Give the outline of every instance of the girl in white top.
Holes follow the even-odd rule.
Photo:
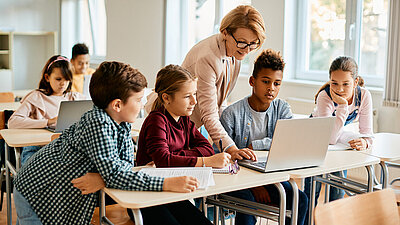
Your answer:
[[[59,55],[55,55],[50,58],[45,65],[42,72],[42,76],[39,84],[39,88],[27,94],[21,101],[21,106],[13,113],[8,122],[8,128],[44,128],[48,126],[56,124],[58,109],[61,101],[67,101],[85,99],[85,97],[79,93],[71,92],[72,78],[72,72],[70,63],[68,59]],[[31,146],[23,149],[21,157],[21,162],[23,163],[41,147],[35,146]]]
[[[372,139],[367,137],[358,137],[361,135],[348,131],[344,131],[345,126],[355,121],[359,120],[359,133],[367,136],[371,136],[373,132],[372,127],[372,100],[370,92],[366,89],[362,87],[364,83],[363,79],[358,74],[358,66],[353,58],[342,56],[335,59],[332,63],[329,70],[330,81],[321,87],[316,96],[316,107],[311,116],[316,117],[336,116],[336,120],[330,142],[330,144],[335,144],[338,142],[347,142],[353,149],[360,150],[367,149],[372,143]],[[344,191],[338,188],[330,187],[329,201],[333,201],[344,197]],[[309,199],[311,191],[311,179],[306,177],[305,182],[304,191]],[[317,181],[315,196],[315,205],[317,202],[321,188],[321,184]],[[337,172],[331,173],[336,176],[347,176],[347,171]],[[306,218],[305,224],[309,223]]]
[[[360,135],[348,131],[344,131],[344,126],[358,120],[359,124],[359,133],[365,136],[370,136],[373,134],[372,123],[372,100],[370,92],[367,89],[363,88],[364,82],[357,72],[358,68],[356,62],[350,57],[341,56],[335,59],[332,63],[329,71],[330,77],[330,81],[322,87],[320,89],[316,96],[316,107],[311,116],[317,117],[336,116],[336,120],[332,136],[331,135],[330,144],[335,144],[339,142],[347,143],[354,149],[360,150],[368,148],[372,143],[372,139],[367,137],[357,137]]]

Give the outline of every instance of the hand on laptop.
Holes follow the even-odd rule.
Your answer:
[[[232,146],[225,151],[230,154],[233,161],[234,160],[250,159],[256,162],[257,158],[255,154],[251,149],[247,148],[239,149],[234,145]]]
[[[55,125],[57,121],[57,118],[59,117],[55,117],[53,118],[48,120],[47,125],[48,126]]]

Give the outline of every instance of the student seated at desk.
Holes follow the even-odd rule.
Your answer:
[[[231,158],[228,153],[222,153],[214,155],[214,151],[211,145],[205,137],[196,129],[195,124],[191,121],[189,116],[191,115],[196,104],[197,78],[184,68],[176,65],[169,65],[158,71],[155,87],[155,91],[158,97],[153,104],[152,110],[143,123],[139,136],[137,156],[137,164],[141,166],[153,161],[157,167],[199,167],[203,166],[212,167],[223,167],[227,166]],[[151,224],[165,224],[160,217],[154,217],[153,215],[162,214],[164,210],[172,210],[168,208],[164,209],[156,207],[150,207],[141,210],[145,222],[147,221]],[[194,224],[194,220],[190,218],[192,216],[187,214],[188,218],[187,222],[181,224]]]
[[[21,101],[21,106],[13,113],[8,122],[8,128],[44,128],[48,126],[53,125],[57,122],[57,114],[61,101],[69,101],[86,99],[83,95],[71,91],[72,79],[72,75],[71,64],[67,58],[59,55],[55,55],[50,58],[45,65],[42,71],[42,74],[38,89],[35,90],[27,94]],[[42,147],[40,146],[31,146],[27,147],[23,147],[21,155],[21,164],[23,164],[36,152]]]
[[[251,96],[245,98],[227,107],[222,113],[220,120],[228,134],[234,141],[237,148],[249,148],[255,150],[269,150],[275,126],[278,119],[288,119],[292,118],[292,113],[288,104],[283,100],[276,98],[279,92],[282,80],[284,67],[285,64],[279,52],[268,49],[261,52],[255,62],[253,73],[249,80],[250,86],[252,86],[252,92]],[[246,199],[262,203],[268,203],[279,204],[279,192],[273,184],[260,187],[253,188],[247,194]],[[302,225],[304,222],[308,205],[308,197],[301,191],[299,191],[299,201],[298,220],[297,224]],[[283,182],[282,184],[286,192],[287,197],[286,202],[287,206],[292,206],[292,189],[289,182]],[[247,224],[255,224],[256,221],[254,216],[249,216]],[[286,224],[289,224],[290,220],[288,218]]]
[[[87,46],[83,43],[78,43],[73,46],[72,51],[71,63],[73,66],[73,76],[72,91],[82,93],[83,95],[85,79],[85,75],[91,75],[93,74],[95,70],[89,67],[90,59],[89,50]]]
[[[85,113],[80,120],[64,131],[60,137],[38,151],[19,171],[14,181],[14,200],[17,213],[17,220],[22,224],[90,224],[91,219],[98,199],[98,194],[89,192],[98,191],[105,184],[93,182],[88,186],[77,181],[82,176],[91,172],[97,172],[101,176],[96,176],[98,181],[104,179],[106,187],[126,190],[191,192],[198,186],[198,181],[192,177],[182,177],[168,178],[152,177],[140,172],[133,172],[133,143],[130,135],[131,127],[130,123],[134,122],[142,106],[143,89],[148,85],[144,76],[137,70],[125,64],[116,62],[103,62],[93,75],[90,85],[90,92],[94,105],[93,109]],[[190,214],[194,221],[207,220],[199,211],[198,214]],[[90,190],[86,189],[92,186],[98,187]],[[170,217],[175,218],[171,213]]]
[[[352,149],[362,150],[367,148],[372,145],[372,140],[370,137],[358,137],[359,135],[348,131],[344,131],[345,126],[358,120],[359,124],[359,133],[368,136],[373,135],[372,122],[372,98],[370,93],[367,89],[363,88],[364,84],[363,80],[358,74],[358,66],[353,58],[345,56],[340,56],[333,61],[329,70],[329,76],[330,80],[320,88],[315,98],[316,103],[316,107],[311,116],[316,117],[336,116],[336,120],[333,132],[330,140],[330,144],[335,144],[339,142],[348,142]],[[345,194],[343,190],[332,187],[330,187],[330,191],[329,200],[331,201],[342,198]],[[305,191],[308,196],[310,195],[311,179],[306,177],[305,184]],[[321,184],[317,181],[316,190],[316,204],[318,199],[321,188]],[[333,175],[340,176],[340,172],[335,172]],[[344,171],[344,176],[347,176],[347,171]]]

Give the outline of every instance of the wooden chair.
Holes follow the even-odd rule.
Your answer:
[[[0,92],[0,103],[10,102],[14,102],[14,94],[11,92]]]
[[[315,225],[344,225],[348,224],[355,225],[387,225],[400,224],[399,212],[397,207],[395,195],[393,189],[386,189],[370,193],[362,194],[338,200],[325,204],[318,205],[315,209]]]

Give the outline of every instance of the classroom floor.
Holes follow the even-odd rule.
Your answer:
[[[117,205],[111,205],[106,207],[106,214],[108,218],[112,222],[116,225],[134,225],[134,222],[131,221],[127,213],[126,209],[121,207]],[[6,223],[6,199],[4,194],[3,201],[3,209],[0,213],[0,225],[5,225]],[[263,219],[259,219],[257,223],[257,225],[275,225],[279,223],[269,220]],[[99,218],[98,209],[97,207],[93,216],[92,223],[92,224],[97,225],[99,224]],[[12,200],[12,208],[13,214],[12,216],[14,225],[16,222],[16,215],[15,210],[14,203]],[[319,198],[319,202],[322,202],[324,198],[324,187],[323,185],[321,192],[321,197]],[[226,221],[226,224],[231,224],[230,221]]]

